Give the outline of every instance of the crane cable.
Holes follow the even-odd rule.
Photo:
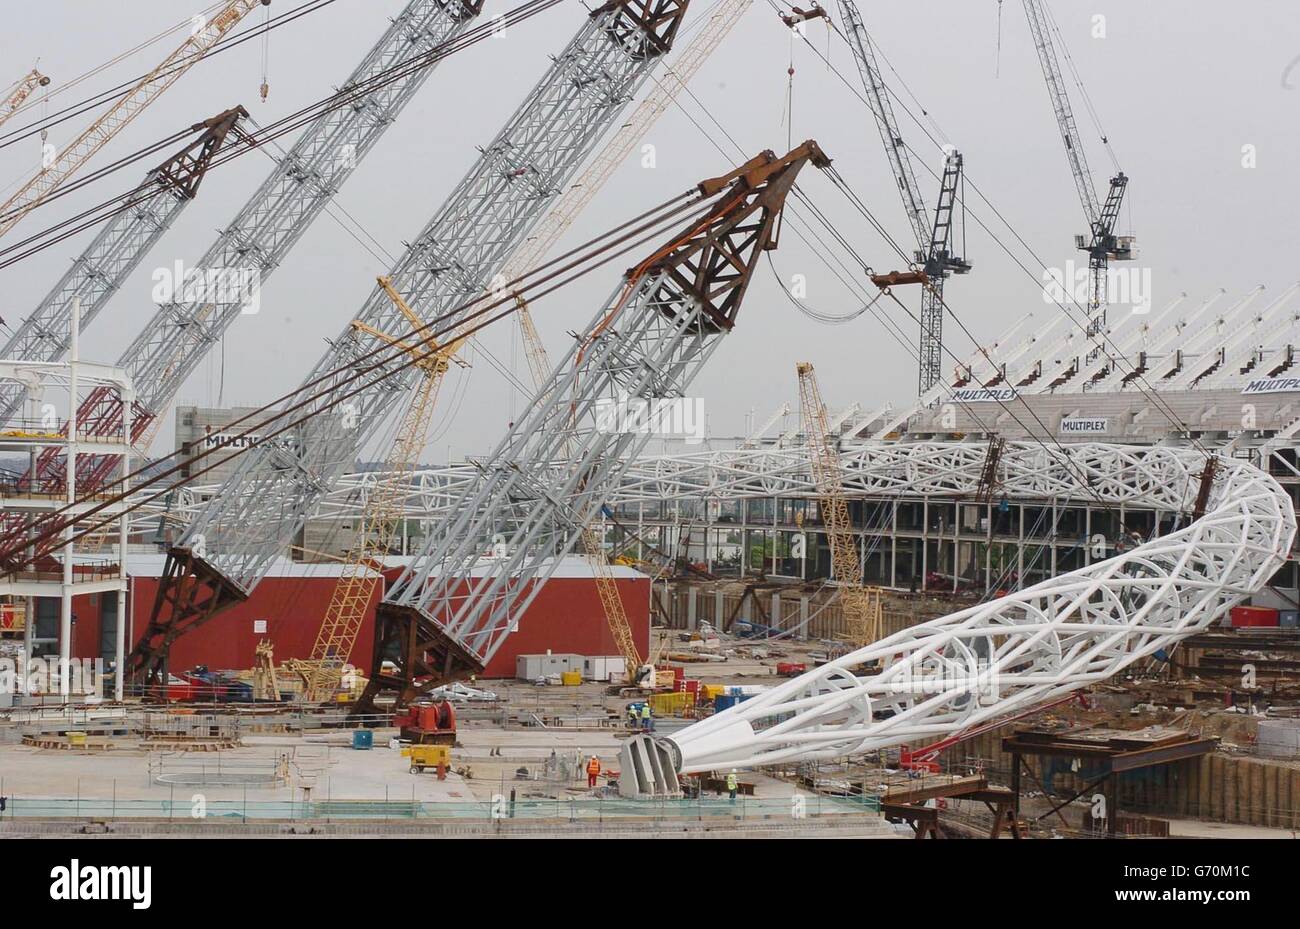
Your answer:
[[[1142,384],[1138,388],[1166,417],[1172,426],[1185,433],[1191,434],[1190,428],[1147,380],[1145,374],[1137,370],[1119,350],[1106,331],[1100,336],[1116,353],[1107,357],[1117,365],[1126,365]],[[1042,259],[983,192],[972,179],[970,185],[982,202],[986,204],[997,218],[1041,268],[1046,272],[1046,266]],[[971,214],[975,221],[1036,286],[1041,286],[1041,282],[982,219],[971,209]],[[891,90],[890,93],[936,148],[944,148],[925,127],[902,99]],[[1069,306],[1059,300],[1052,300],[1080,330],[1086,331],[1086,326],[1081,324]],[[865,98],[840,71],[832,66],[837,76],[860,101],[866,104]],[[939,176],[926,160],[921,158],[911,146],[904,142],[905,148],[923,164],[932,177],[939,180]],[[1198,439],[1192,438],[1193,444],[1210,458],[1211,452]],[[1086,311],[1073,296],[1068,296],[1067,300],[1086,315]],[[832,22],[831,26],[847,45],[849,41]],[[820,54],[816,47],[808,43],[815,53]],[[967,180],[963,171],[963,184]],[[949,310],[947,304],[943,303],[945,310]],[[934,119],[925,113],[932,123]],[[963,203],[964,212],[967,206]]]
[[[501,24],[514,25],[559,4],[563,0],[528,0],[497,19],[469,30],[459,36],[405,62],[398,64],[294,112],[269,125],[268,134],[258,138],[243,135],[239,142],[226,147],[209,162],[209,172],[261,145],[279,138],[337,109],[354,104],[368,95],[483,40],[501,28]],[[0,250],[0,258],[11,256],[19,249],[26,247],[26,251],[0,261],[0,269],[28,257],[86,228],[108,220],[149,194],[134,188],[84,212]],[[85,178],[64,187],[36,206],[41,207],[85,185]],[[43,237],[51,236],[79,223],[70,231],[65,231],[47,243],[33,244]],[[119,169],[132,162],[124,158],[113,169]],[[191,130],[168,137],[173,142]],[[134,160],[147,156],[137,155]]]
[[[397,338],[409,344],[434,345],[445,336],[466,338],[516,311],[515,294],[535,288],[544,288],[527,298],[532,303],[651,241],[662,241],[665,227],[678,225],[678,216],[699,206],[699,191],[692,188],[547,262],[522,273],[500,290],[507,295],[494,299],[492,293],[477,296]],[[229,451],[227,446],[217,446],[167,469],[157,472],[158,465],[179,456],[179,451],[159,458],[95,491],[99,502],[80,512],[74,512],[87,501],[83,499],[47,513],[32,525],[59,523],[52,529],[27,538],[31,525],[0,533],[0,543],[15,542],[0,557],[7,557],[28,548],[36,552],[23,565],[116,521],[120,516],[151,503],[218,466],[214,463],[196,471],[190,465],[218,451]],[[232,438],[252,440],[232,453],[231,457],[262,445],[372,387],[416,365],[422,359],[403,348],[383,343],[354,357],[348,364],[332,369],[228,424],[227,429],[252,421],[249,427]],[[129,505],[64,541],[56,538],[67,526],[83,523],[109,507],[183,469],[189,469],[188,477],[148,498]],[[322,399],[327,402],[269,433],[266,427]],[[339,391],[377,371],[379,375],[344,394]],[[262,421],[256,418],[277,405],[294,401]],[[54,546],[38,550],[39,543],[55,539]],[[132,489],[129,480],[149,475]],[[109,496],[104,492],[120,486],[124,491]],[[307,393],[323,384],[328,386],[312,395]],[[504,305],[505,309],[489,317],[491,312]],[[62,523],[58,518],[71,513]]]
[[[906,254],[896,240],[874,216],[861,197],[856,194],[834,167],[830,166],[822,172],[868,220],[885,239],[889,246],[907,262]],[[1068,471],[1075,467],[1068,452],[1055,435],[1048,429],[1036,412],[1025,403],[1025,410],[1035,419],[1042,431],[1060,452],[1061,458]],[[1044,442],[1003,400],[994,397],[1005,413],[1013,418],[1017,424],[1053,458],[1057,457]],[[815,216],[837,241],[844,242],[843,238],[821,211],[807,201]],[[996,431],[990,427],[968,403],[956,400],[981,427],[985,432],[992,433]],[[920,326],[922,321],[886,287],[882,292],[889,295],[904,313]],[[1113,506],[1103,499],[1099,493],[1086,481],[1081,482],[1097,500],[1099,505],[1105,509],[1113,511]],[[961,320],[953,313],[953,317],[971,340],[974,345],[987,355],[987,351],[981,347]],[[711,116],[714,123],[720,127],[730,142],[739,148],[733,137],[721,125],[716,116]],[[961,360],[945,345],[941,349],[960,366]],[[721,150],[720,144],[705,133],[714,146]],[[952,312],[945,301],[940,300],[948,312]],[[792,189],[792,193],[799,190],[797,183]],[[801,193],[797,197],[806,200],[806,196]],[[692,120],[699,129],[703,130],[699,123]],[[691,94],[692,98],[699,104],[698,98]],[[811,46],[811,42],[804,37],[805,41]],[[844,81],[843,76],[836,72]],[[919,358],[919,352],[915,357]]]
[[[154,72],[146,72],[131,79],[82,99],[36,121],[0,134],[0,150],[36,134],[47,132],[51,128],[105,104],[126,96],[142,81]],[[307,0],[301,5],[276,16],[260,26],[251,26],[225,37],[204,52],[198,52],[178,61],[167,70],[159,72],[155,77],[162,78],[197,63],[197,59],[208,59],[333,4],[337,0]],[[109,65],[104,65],[80,79],[64,84],[47,96],[53,97]],[[182,26],[175,27],[157,38],[162,38],[191,23],[188,19]],[[227,4],[220,2],[208,8],[208,12]],[[19,113],[34,105],[34,101],[19,109]],[[132,53],[126,53],[108,64],[114,63]]]

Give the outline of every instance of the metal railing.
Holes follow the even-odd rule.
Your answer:
[[[478,802],[429,802],[405,799],[343,800],[309,800],[208,799],[201,794],[175,790],[169,799],[67,798],[36,798],[8,797],[0,821],[65,819],[241,822],[292,822],[415,821],[489,824],[516,821],[580,823],[586,825],[624,821],[644,822],[689,821],[789,821],[879,814],[878,797],[834,798],[817,795],[761,799],[750,797],[644,801],[613,797],[602,799],[511,799],[504,795]]]

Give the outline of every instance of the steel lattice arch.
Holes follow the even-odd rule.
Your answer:
[[[835,758],[899,744],[935,741],[1049,701],[1115,675],[1140,660],[1214,624],[1232,607],[1262,588],[1287,559],[1297,527],[1290,496],[1272,477],[1244,461],[1219,461],[1202,515],[1183,528],[1084,568],[900,632],[840,658],[663,739],[638,738],[624,749],[623,768],[637,773],[637,793],[670,790],[677,772]],[[1206,455],[1190,448],[1081,444],[1060,448],[1009,443],[999,461],[998,492],[1017,497],[1090,497],[1105,503],[1133,502],[1190,511],[1199,489]],[[973,444],[903,443],[857,448],[845,457],[857,466],[849,477],[855,488],[872,493],[896,492],[971,495],[978,488],[985,461],[985,449]],[[660,459],[661,479],[683,472]],[[880,667],[879,674],[855,672],[864,665]],[[772,493],[779,480],[764,482],[763,493]],[[744,482],[739,471],[731,471],[734,483]]]

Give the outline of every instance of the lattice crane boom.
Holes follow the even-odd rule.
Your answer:
[[[884,148],[919,249],[924,249],[930,240],[930,226],[927,210],[917,182],[908,151],[894,115],[888,89],[883,80],[870,39],[856,5],[850,0],[840,0],[841,16],[846,26],[849,41]]]
[[[643,659],[637,646],[633,632],[600,538],[594,524],[586,525],[581,534],[581,545],[591,569],[606,622],[623,659],[628,680],[634,682],[641,679]],[[539,391],[547,385],[552,366],[547,352],[533,321],[525,300],[519,300],[516,311],[535,385]],[[565,454],[571,450],[566,443]]]
[[[263,286],[432,74],[440,59],[428,57],[466,31],[481,11],[482,0],[410,0],[335,94],[343,105],[331,107],[307,127],[191,270],[229,269],[254,274]],[[132,441],[143,454],[159,426],[166,406],[222,335],[245,311],[244,300],[214,301],[179,297],[159,305],[148,322],[116,362],[130,373],[138,393],[132,412]],[[120,435],[124,412],[115,391],[93,391],[78,409],[78,429],[87,437]],[[86,488],[100,485],[114,473],[120,459],[115,456],[89,457],[78,463],[78,484]],[[46,490],[56,491],[63,486],[65,461],[60,449],[45,449],[38,462],[38,477]],[[401,73],[387,80],[395,68]]]
[[[807,362],[800,362],[796,367],[799,382],[801,418],[812,471],[832,559],[831,574],[840,587],[840,599],[854,647],[860,647],[879,638],[881,634],[881,594],[878,588],[863,586],[863,568],[858,545],[854,535],[835,436],[831,431],[813,366]]]
[[[269,5],[270,0],[230,0],[224,7],[199,27],[193,29],[187,39],[154,69],[139,81],[26,183],[0,205],[0,238],[80,169],[119,132],[128,125],[155,100],[177,81],[246,16],[260,5]]]
[[[20,80],[13,91],[0,107],[0,127],[6,122],[17,112],[32,93],[39,87],[48,86],[51,82],[50,78],[33,68],[25,77]]]
[[[457,325],[469,311],[466,302],[485,293],[511,256],[544,214],[670,47],[688,0],[612,0],[590,14],[578,32],[420,234],[414,238],[389,274],[394,284],[422,314],[444,325]],[[219,496],[196,519],[169,554],[169,570],[144,639],[132,658],[136,668],[160,674],[167,645],[178,635],[245,598],[304,523],[331,484],[351,466],[360,447],[386,419],[413,373],[397,370],[349,397],[347,410],[322,412],[297,428],[293,452],[265,447],[249,450]],[[367,347],[351,326],[331,346],[307,377],[324,395],[316,402],[328,407],[329,378],[343,382],[351,364]],[[375,290],[355,318],[381,332],[400,333],[410,328],[382,291]]]
[[[130,194],[122,209],[107,221],[64,275],[19,326],[0,351],[0,357],[28,361],[56,361],[67,351],[73,302],[79,299],[82,330],[89,325],[197,194],[213,157],[221,150],[240,119],[248,115],[242,107],[235,107],[191,127],[202,134],[157,168],[149,172],[142,183]],[[17,382],[0,381],[0,421],[9,420],[20,412],[24,390]]]
[[[614,429],[602,416],[609,403],[658,402],[679,398],[733,326],[762,251],[775,247],[780,212],[800,169],[810,162],[822,168],[830,162],[811,140],[779,159],[769,151],[724,176],[700,184],[700,197],[715,199],[702,217],[630,271],[490,457],[481,463],[481,476],[458,495],[450,518],[391,587],[376,616],[375,656],[397,653],[395,675],[376,664],[359,708],[365,710],[380,692],[393,692],[399,703],[411,700],[429,686],[483,670],[588,525],[598,519],[609,494],[650,436],[648,431]]]
[[[584,170],[578,179],[568,187],[552,209],[513,255],[501,276],[501,280],[513,280],[522,273],[536,267],[628,156],[650,128],[671,105],[681,91],[749,8],[754,0],[721,0],[714,11],[667,68],[656,84]],[[551,370],[547,361],[539,376],[545,378]]]
[[[361,519],[357,540],[345,561],[315,641],[310,660],[296,662],[295,670],[305,678],[304,698],[311,703],[326,699],[340,686],[343,669],[352,656],[356,640],[382,576],[382,557],[391,553],[402,518],[402,476],[415,467],[425,446],[440,386],[464,339],[452,339],[439,346],[430,339],[414,346],[355,320],[353,326],[382,342],[398,348],[414,359],[421,376],[411,391],[409,403],[402,416],[385,465],[385,479],[377,479]],[[426,325],[387,278],[381,277],[377,283],[415,330]]]

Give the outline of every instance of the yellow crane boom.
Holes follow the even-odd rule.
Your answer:
[[[31,72],[18,82],[15,89],[0,107],[0,127],[13,116],[37,87],[47,86],[51,83],[50,78],[40,73],[37,69],[33,68]]]
[[[849,638],[857,648],[878,640],[882,632],[881,588],[863,586],[863,568],[854,534],[837,450],[812,364],[800,361],[796,367],[799,382],[801,419],[810,454],[810,465],[820,501],[820,507],[831,553],[832,577],[840,586],[841,603],[849,626]]]
[[[440,346],[430,341],[414,345],[386,334],[357,320],[351,326],[412,356],[421,376],[403,415],[385,466],[386,480],[376,480],[364,512],[358,538],[349,553],[333,591],[309,660],[294,662],[294,669],[305,679],[304,699],[312,703],[328,698],[339,688],[343,669],[350,658],[370,602],[381,579],[379,559],[390,552],[400,523],[402,482],[399,475],[414,468],[426,442],[436,398],[444,376],[464,340],[456,338]],[[427,324],[407,304],[388,278],[379,277],[378,282],[414,330],[422,330]]]
[[[196,22],[187,40],[121,97],[62,151],[47,160],[42,169],[0,206],[0,236],[2,236],[67,180],[162,93],[178,80],[249,13],[259,5],[269,5],[272,0],[229,0],[222,9],[200,25]]]

